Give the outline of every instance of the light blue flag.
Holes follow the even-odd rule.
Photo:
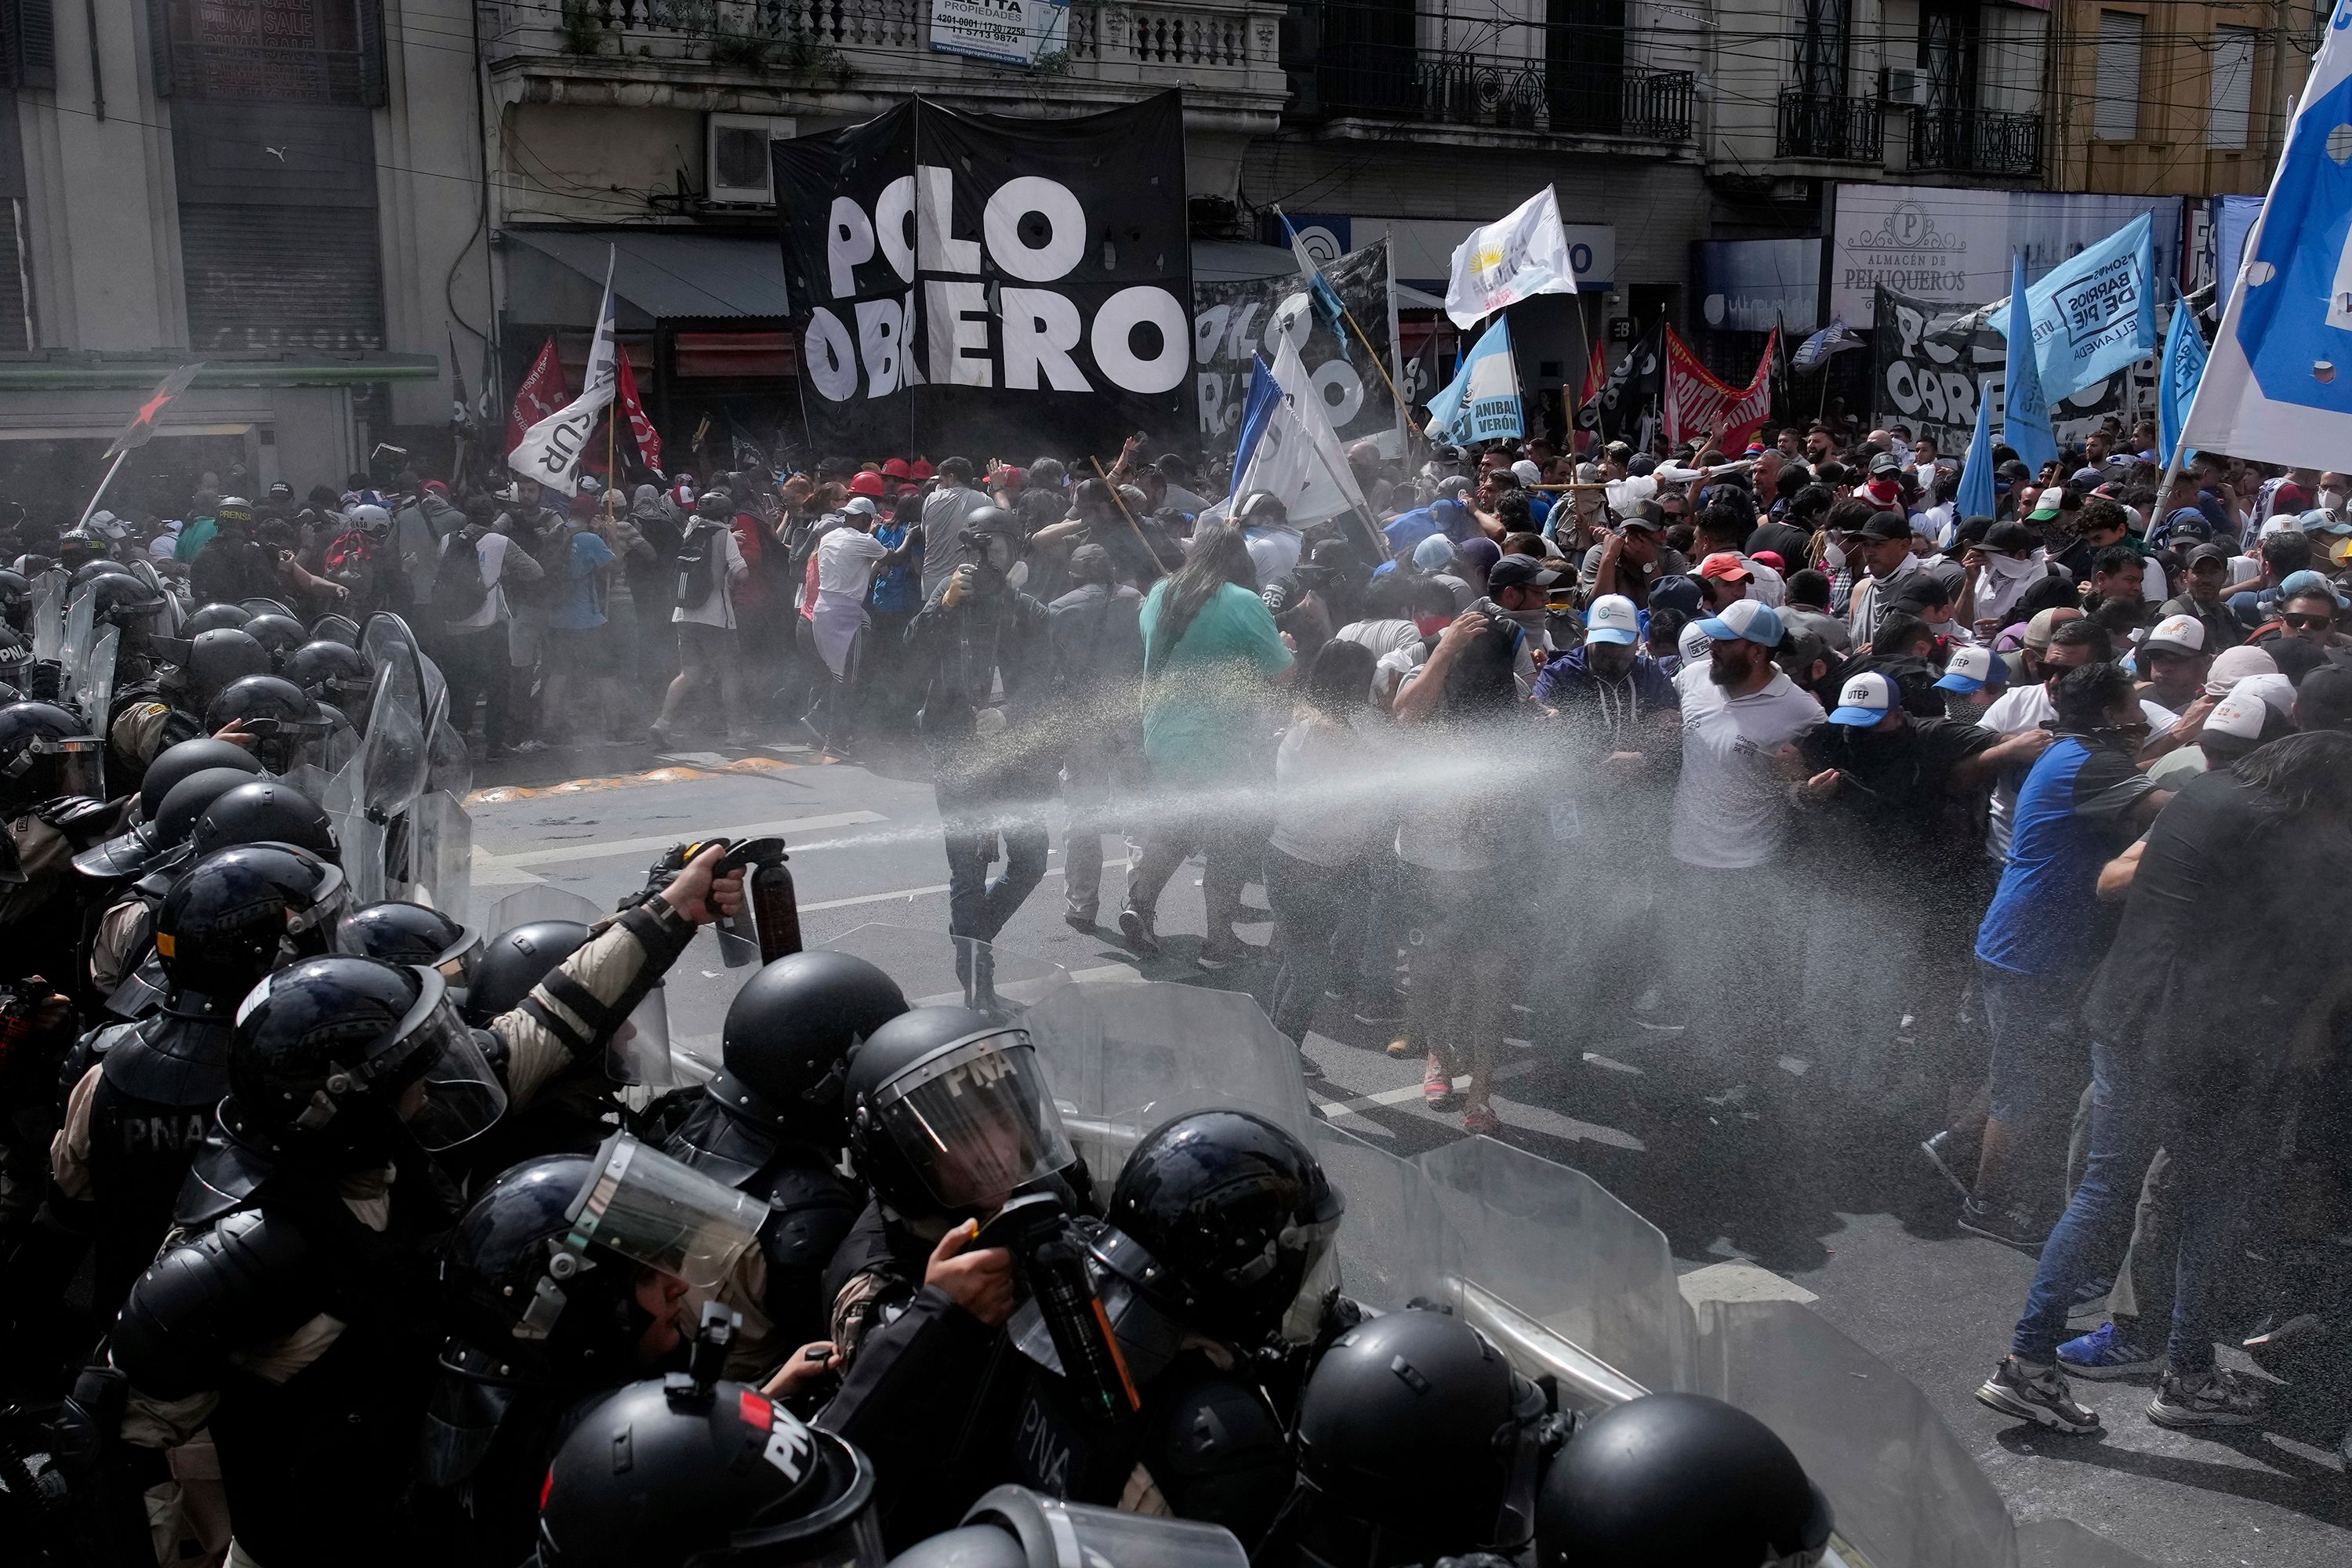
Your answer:
[[[2152,217],[2145,212],[2107,238],[2060,264],[2027,292],[2042,393],[2054,402],[2104,379],[2156,352],[2158,344],[2153,301]]]
[[[1979,384],[1974,430],[1964,459],[1955,502],[1955,520],[1993,516],[1996,499],[1990,406],[1990,400]]]
[[[1429,400],[1431,437],[1457,446],[1525,434],[1518,383],[1507,320],[1498,316],[1465,357],[1454,380]]]
[[[2032,321],[2021,253],[2013,254],[2012,284],[2009,303],[2005,404],[2001,438],[2037,477],[2042,464],[2054,460],[2057,454],[2047,400],[2044,395],[2032,347]]]
[[[2160,462],[2169,466],[2210,354],[2194,320],[2195,312],[2184,300],[2176,302],[2165,342],[2159,375],[2158,411],[2158,455]],[[2183,462],[2191,454],[2181,453]]]
[[[1239,481],[1247,472],[1257,447],[1282,401],[1282,389],[1265,363],[1253,356],[1252,375],[1245,395],[1239,428],[1239,437],[1233,468],[1236,487],[1231,499],[1240,500]]]

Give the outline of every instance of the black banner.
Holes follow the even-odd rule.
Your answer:
[[[1344,321],[1333,321],[1314,309],[1305,275],[1193,284],[1193,321],[1201,443],[1208,451],[1229,451],[1235,443],[1254,358],[1270,360],[1284,332],[1289,334],[1323,400],[1333,427],[1343,442],[1396,431],[1396,415],[1384,375],[1390,362],[1390,265],[1386,237],[1322,267],[1324,277],[1371,344],[1370,351]]]
[[[1638,428],[1645,414],[1663,399],[1665,321],[1662,316],[1633,346],[1604,380],[1593,398],[1577,410],[1576,427],[1596,433],[1604,442],[1626,437],[1627,433]]]
[[[1875,426],[1901,423],[1936,442],[1939,454],[1963,455],[1972,437],[1979,396],[1992,399],[1992,432],[1998,444],[2005,392],[2007,339],[1989,324],[1982,307],[1959,307],[1895,293],[1883,288],[1876,289],[1872,415]],[[2110,416],[2125,420],[2130,407],[2153,408],[2153,357],[2052,404],[2053,434],[2061,444],[2078,441]],[[2138,376],[2144,388],[2135,399],[2131,382]]]
[[[785,275],[800,344],[803,405],[818,456],[959,455],[1025,463],[1037,455],[1112,457],[1129,434],[1145,433],[1150,449],[1194,444],[1189,237],[1181,99],[1172,90],[1131,107],[1078,119],[1039,121],[961,114],[919,98],[855,128],[772,144]]]

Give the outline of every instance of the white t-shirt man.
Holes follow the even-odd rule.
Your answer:
[[[1974,722],[2004,737],[2039,728],[2058,715],[2044,681],[2013,687],[1990,705]],[[2006,865],[2017,792],[2016,784],[2005,775],[1997,780],[1989,803],[1987,852],[1996,865]],[[2177,714],[2142,698],[2139,705],[2154,736],[2167,732],[2179,721]]]
[[[501,584],[504,566],[511,541],[503,533],[492,531],[482,534],[473,545],[482,581],[488,585],[481,606],[473,615],[456,624],[453,629],[460,631],[486,630],[509,617],[509,610]],[[452,534],[443,542],[442,552],[444,561],[451,551],[466,548],[462,535]]]
[[[862,603],[869,590],[877,563],[887,554],[888,549],[869,533],[850,526],[835,529],[823,537],[816,551],[818,606],[823,607],[829,599]]]
[[[1709,679],[1685,688],[1682,704],[1683,767],[1673,804],[1669,847],[1677,862],[1705,869],[1739,869],[1763,865],[1776,858],[1786,837],[1790,810],[1786,784],[1772,758],[1776,751],[1826,720],[1820,703],[1777,669],[1767,685],[1748,696],[1734,698]]]

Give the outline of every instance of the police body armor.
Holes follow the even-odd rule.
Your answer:
[[[142,1023],[112,1026],[95,1043],[100,1074],[89,1105],[89,1167],[96,1231],[96,1276],[91,1313],[100,1322],[110,1321],[165,1236],[190,1166],[211,1130],[214,1110],[226,1090],[226,1058],[233,1006],[184,992]]]
[[[791,1347],[825,1337],[827,1300],[822,1290],[825,1267],[848,1235],[864,1204],[864,1194],[838,1173],[822,1152],[787,1140],[729,1114],[724,1106],[705,1097],[669,1142],[666,1152],[683,1163],[771,1205],[757,1239],[767,1274],[761,1307],[773,1326],[773,1343]]]

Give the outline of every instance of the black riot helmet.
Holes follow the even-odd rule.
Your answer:
[[[1129,1157],[1113,1188],[1096,1255],[1118,1277],[1186,1327],[1253,1349],[1274,1341],[1299,1292],[1328,1254],[1345,1205],[1308,1149],[1293,1134],[1259,1116],[1234,1110],[1212,1110],[1180,1115],[1148,1134]]]
[[[730,1113],[823,1149],[839,1150],[846,1140],[842,1092],[849,1058],[863,1041],[908,1008],[900,988],[879,967],[847,953],[806,950],[768,963],[739,990],[728,1011],[721,1036],[722,1067],[709,1091]]]
[[[161,589],[122,569],[118,563],[103,563],[117,569],[97,574],[91,589],[94,621],[114,623],[127,629],[146,629],[147,619],[164,607],[167,599]]]
[[[375,671],[365,657],[351,645],[323,638],[304,643],[286,657],[280,675],[318,701],[350,706],[364,700],[373,685]]]
[[[1810,1568],[1822,1561],[1833,1527],[1831,1507],[1786,1444],[1763,1421],[1722,1401],[1696,1394],[1653,1394],[1613,1406],[1580,1426],[1549,1468],[1538,1497],[1537,1528],[1539,1568],[1628,1568],[1669,1563],[1691,1568],[1752,1568],[1759,1563]]]
[[[1069,1501],[1019,1487],[1000,1485],[982,1496],[966,1513],[961,1526],[915,1543],[891,1561],[890,1568],[1102,1568],[1115,1564],[1157,1568],[1246,1568],[1250,1555],[1229,1529],[1198,1520],[1150,1515]]]
[[[335,642],[355,649],[358,645],[360,627],[351,617],[338,613],[330,613],[320,617],[312,623],[310,634],[312,639]]]
[[[843,1096],[853,1162],[885,1209],[901,1217],[970,1217],[992,1212],[1017,1189],[1070,1165],[1075,1157],[1027,1032],[962,1007],[922,1007],[904,1013],[879,1026],[851,1057]]]
[[[228,1012],[267,974],[285,964],[329,952],[336,916],[345,904],[343,876],[336,866],[299,847],[279,844],[255,844],[225,849],[200,860],[174,883],[155,916],[156,955],[182,1011]]]
[[[578,921],[551,919],[527,922],[489,937],[474,966],[464,1005],[464,1013],[478,1026],[485,1026],[493,1019],[520,1005],[543,978],[588,941],[591,928]]]
[[[362,906],[342,916],[335,931],[336,951],[377,958],[396,963],[434,968],[455,990],[467,987],[484,948],[479,936],[444,911],[421,904],[398,900],[385,900]]]
[[[541,1508],[538,1568],[882,1568],[883,1551],[872,1511],[874,1472],[870,1460],[845,1440],[806,1424],[747,1384],[674,1374],[667,1380],[638,1382],[594,1406],[559,1448],[546,1479]]]
[[[320,714],[317,703],[298,687],[279,677],[266,674],[244,677],[219,692],[207,707],[205,725],[215,731],[230,722],[240,722],[252,738],[256,755],[266,770],[279,776],[306,762],[322,762],[332,723]]]
[[[293,609],[280,600],[266,596],[254,596],[239,601],[237,605],[252,617],[271,615],[295,619]]]
[[[81,563],[73,570],[70,576],[70,587],[78,588],[100,576],[113,574],[128,575],[131,568],[126,564],[107,556]]]
[[[258,642],[270,653],[274,664],[281,664],[294,651],[310,640],[307,630],[300,622],[288,616],[274,614],[257,614],[240,628]]]
[[[23,573],[11,569],[0,568],[0,616],[10,626],[22,630],[29,616],[31,595],[30,582]]]
[[[437,973],[332,953],[278,969],[255,986],[237,1007],[228,1068],[229,1094],[219,1110],[222,1125],[239,1144],[273,1158],[344,1171],[382,1166],[409,1140],[430,1151],[453,1147],[488,1129],[506,1107],[506,1094],[475,1036],[458,1016]]]
[[[252,617],[251,613],[238,605],[221,602],[215,602],[201,606],[188,616],[182,624],[180,635],[194,638],[212,630],[242,628]]]
[[[180,634],[191,640],[184,673],[191,699],[199,705],[209,704],[214,697],[239,679],[269,673],[271,658],[262,645],[238,628],[218,626],[200,632],[190,632],[184,624]],[[234,610],[234,606],[215,606]]]
[[[68,710],[50,702],[24,700],[0,707],[0,809],[11,815],[60,796],[103,797],[103,742],[89,735],[87,725]]]
[[[189,837],[199,858],[231,845],[263,842],[289,842],[334,862],[341,859],[330,821],[321,807],[290,785],[275,779],[255,779],[232,787],[215,798],[198,816]]]
[[[136,826],[74,857],[74,866],[81,874],[102,879],[134,876],[153,868],[164,852],[184,842],[202,806],[236,784],[249,780],[262,772],[259,764],[247,751],[227,742],[205,737],[180,742],[159,752],[142,775]],[[179,785],[198,775],[213,775],[208,793],[188,795],[189,805],[171,835],[163,828],[163,804]]]
[[[1334,1568],[1385,1568],[1480,1552],[1514,1553],[1531,1535],[1543,1396],[1483,1334],[1444,1311],[1411,1310],[1370,1318],[1346,1331],[1324,1352],[1301,1394],[1296,1439],[1307,1499],[1300,1527],[1301,1558]]]

